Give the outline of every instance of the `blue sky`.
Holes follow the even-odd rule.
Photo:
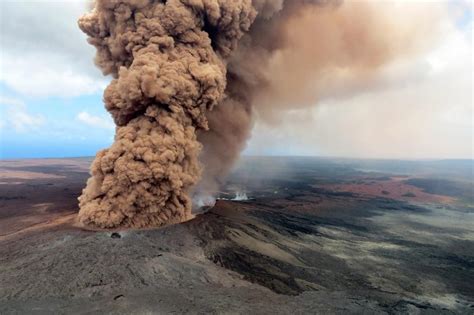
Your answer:
[[[384,73],[386,82],[391,82],[389,87],[364,91],[349,100],[332,100],[316,104],[312,110],[303,112],[293,111],[288,114],[289,118],[276,127],[257,121],[253,137],[245,152],[249,154],[317,155],[368,157],[423,158],[471,158],[473,153],[472,72],[472,4],[468,1],[450,1],[445,30],[441,38],[424,54],[391,66]],[[7,1],[1,1],[0,100],[0,158],[64,157],[91,156],[99,149],[105,148],[113,142],[114,126],[102,103],[102,91],[111,78],[104,78],[93,64],[94,50],[77,27],[77,18],[87,10],[85,1]],[[387,99],[397,99],[399,103],[385,106]]]
[[[11,90],[2,83],[0,88],[2,107],[1,106],[2,126],[0,133],[1,149],[0,158],[54,157],[66,157],[89,156],[94,155],[97,150],[109,146],[112,142],[114,131],[113,123],[109,116],[104,109],[101,100],[102,96],[101,92],[73,97],[60,96],[32,97],[26,96]],[[14,123],[9,121],[10,118],[18,120]]]
[[[102,105],[102,91],[109,79],[103,77],[93,64],[94,49],[85,42],[85,36],[77,29],[76,20],[86,10],[85,1],[64,1],[60,2],[42,1],[38,2],[26,1],[1,1],[1,15],[0,95],[0,158],[60,157],[91,156],[99,149],[107,147],[112,141],[114,133],[114,125]]]

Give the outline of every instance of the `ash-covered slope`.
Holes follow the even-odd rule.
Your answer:
[[[225,312],[286,314],[291,313],[362,312],[376,313],[384,311],[399,313],[411,311],[455,313],[472,309],[467,300],[445,301],[428,298],[439,294],[436,278],[417,287],[416,274],[423,272],[430,276],[429,266],[444,258],[426,258],[419,260],[430,248],[394,239],[368,238],[374,231],[332,216],[319,217],[300,212],[290,213],[256,204],[225,202],[221,201],[213,210],[189,222],[158,230],[115,232],[93,232],[75,229],[67,224],[44,230],[27,233],[2,241],[0,248],[0,281],[1,313],[26,313],[34,310],[40,313],[85,313],[89,312],[132,313],[160,312],[221,313]],[[448,277],[469,277],[468,266],[457,265],[467,271],[453,271]],[[458,290],[469,296],[469,283],[459,284]],[[420,253],[409,251],[410,246],[424,252]],[[472,265],[472,260],[463,262]]]
[[[319,292],[316,284],[297,278],[301,262],[286,248],[279,248],[278,242],[285,240],[280,234],[272,232],[272,227],[259,224],[245,212],[236,212],[232,204],[220,202],[218,207],[190,222],[157,230],[149,230],[118,232],[93,232],[76,229],[67,224],[40,231],[28,232],[2,241],[0,248],[0,313],[27,313],[32,311],[40,313],[62,312],[70,313],[107,312],[113,313],[182,312],[201,313],[245,312],[258,313],[321,312],[328,310],[346,310],[361,311],[367,307],[377,309],[373,302],[362,303],[352,300],[342,292]],[[293,295],[302,292],[305,286],[309,291],[298,296]],[[256,235],[246,234],[253,230],[258,231]]]
[[[219,201],[212,210],[188,222],[156,230],[135,230],[116,232],[95,232],[83,230],[73,226],[72,198],[80,194],[80,179],[85,180],[87,168],[71,167],[78,161],[57,161],[37,162],[2,162],[0,170],[12,178],[3,179],[0,204],[0,313],[173,313],[257,313],[261,314],[316,313],[426,313],[465,314],[474,310],[474,245],[472,226],[472,208],[459,202],[440,198],[418,196],[417,202],[411,202],[409,197],[390,199],[400,196],[391,191],[376,196],[368,186],[379,186],[384,189],[407,189],[420,195],[416,187],[399,184],[400,179],[387,173],[366,173],[326,160],[272,159],[248,160],[242,169],[236,172],[221,195],[228,199],[239,189],[244,188],[250,199],[246,201]]]

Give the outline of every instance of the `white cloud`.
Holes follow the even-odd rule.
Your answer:
[[[10,121],[14,129],[20,132],[25,132],[30,130],[35,129],[43,125],[45,121],[42,116],[28,114],[26,111],[16,110],[11,113]]]
[[[0,102],[2,115],[2,119],[0,123],[0,128],[13,128],[17,132],[21,133],[34,131],[44,125],[46,121],[42,115],[34,114],[29,113],[25,104],[19,99],[11,98],[0,96]]]
[[[314,107],[311,111],[295,111],[286,113],[285,118],[277,128],[259,123],[253,133],[255,137],[251,140],[247,152],[253,154],[263,154],[267,153],[286,154],[395,158],[474,158],[474,135],[472,59],[473,53],[472,38],[466,36],[466,31],[452,25],[446,28],[444,36],[436,47],[425,55],[390,66],[376,85],[350,98],[331,99]]]
[[[0,104],[2,104],[4,106],[20,107],[24,107],[25,105],[23,101],[15,98],[3,96],[4,95],[0,95]]]
[[[86,1],[1,1],[0,6],[1,17],[0,28],[1,45],[0,56],[0,81],[13,90],[25,96],[57,96],[70,97],[102,91],[108,81],[93,64],[95,49],[86,42],[86,36],[78,29],[77,20],[87,9]]]
[[[84,111],[80,113],[79,113],[76,118],[83,123],[93,127],[107,129],[114,129],[115,126],[111,119],[92,115]]]
[[[41,51],[34,54],[19,56],[11,56],[7,53],[1,58],[7,61],[0,61],[1,67],[0,81],[2,81],[10,88],[22,95],[28,96],[39,97],[57,96],[66,97],[72,97],[99,92],[105,88],[106,82],[77,70],[74,65],[70,65],[68,59],[57,56],[42,55]]]

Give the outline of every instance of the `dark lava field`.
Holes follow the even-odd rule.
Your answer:
[[[74,226],[78,197],[86,181],[91,158],[0,161],[0,314],[184,314],[474,314],[474,240],[473,161],[407,161],[264,157],[246,157],[238,166],[220,193],[215,207],[188,222],[155,230],[104,231],[98,232],[86,231]]]

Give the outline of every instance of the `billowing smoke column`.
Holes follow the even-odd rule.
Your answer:
[[[201,146],[196,137],[196,130],[209,128],[206,113],[223,100],[226,83],[226,68],[225,59],[236,46],[238,39],[248,30],[256,16],[256,11],[249,0],[229,1],[206,1],[184,0],[154,1],[149,0],[121,1],[98,0],[92,13],[80,19],[79,26],[89,37],[89,42],[98,48],[96,62],[105,74],[112,74],[115,78],[104,92],[104,101],[107,109],[112,115],[118,127],[113,145],[109,148],[98,153],[91,169],[92,175],[80,199],[79,221],[86,225],[103,228],[157,226],[186,220],[191,217],[190,189],[200,179],[201,169],[198,159]]]
[[[117,124],[115,140],[111,147],[98,153],[91,169],[92,174],[80,199],[79,221],[85,225],[97,228],[147,227],[182,222],[192,217],[192,197],[212,196],[238,157],[251,133],[254,116],[268,120],[289,106],[305,106],[337,89],[336,79],[346,84],[353,78],[368,78],[373,70],[392,59],[406,39],[405,28],[383,22],[386,34],[378,33],[380,19],[371,6],[361,3],[341,5],[340,1],[279,0],[97,0],[92,12],[79,20],[79,26],[89,37],[89,42],[97,48],[96,63],[104,73],[115,77],[104,93],[105,105]]]

